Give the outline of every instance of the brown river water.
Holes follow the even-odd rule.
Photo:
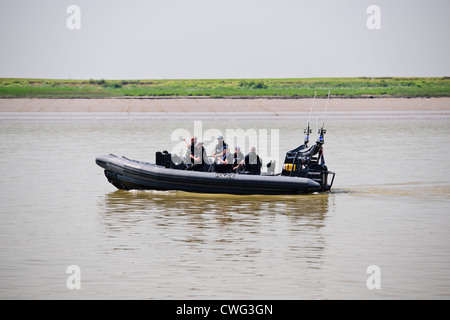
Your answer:
[[[156,150],[179,150],[179,136],[199,133],[210,148],[217,134],[245,133],[248,140],[227,141],[232,145],[239,142],[244,149],[255,143],[264,160],[274,159],[281,163],[286,152],[302,143],[305,119],[246,119],[238,121],[205,118],[201,121],[150,119],[143,115],[102,114],[48,115],[3,113],[0,117],[0,163],[2,175],[0,184],[0,299],[450,299],[450,120],[443,114],[404,117],[399,113],[383,116],[330,114],[326,119],[325,158],[329,169],[336,172],[335,183],[330,193],[293,196],[242,196],[193,194],[180,192],[118,191],[104,177],[102,169],[95,164],[95,156],[112,153],[152,163]],[[314,119],[311,141],[315,140],[318,120]],[[68,272],[68,266],[77,266],[78,273]]]

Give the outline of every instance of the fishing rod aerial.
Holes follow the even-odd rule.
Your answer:
[[[312,112],[314,105],[315,100],[317,92],[316,90],[315,92],[312,104],[310,111],[309,117],[308,120],[307,127],[304,131],[305,135],[304,144],[306,148],[309,141],[309,134],[313,131],[310,128],[310,121]]]
[[[330,91],[329,89],[328,97],[326,103],[326,107],[324,113],[322,127],[319,129],[318,130],[319,137],[317,141],[319,144],[323,144],[324,142],[324,136],[326,132],[326,130],[324,128],[325,119],[327,111],[329,98],[330,96]]]
[[[329,91],[326,103],[326,107],[324,112],[323,121],[322,128],[324,125],[325,119],[327,111],[329,98],[330,98],[330,89]]]
[[[312,103],[309,116],[308,120],[308,124],[309,124],[311,117],[312,112],[314,105],[315,100],[317,92],[316,90],[315,92]]]

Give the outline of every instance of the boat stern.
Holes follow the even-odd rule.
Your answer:
[[[322,187],[320,183],[311,179],[305,179],[307,180],[306,184],[306,189],[308,193],[320,192],[322,189]]]

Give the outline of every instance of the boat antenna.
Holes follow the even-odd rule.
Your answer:
[[[328,97],[326,103],[326,107],[324,113],[322,126],[318,131],[319,137],[317,141],[318,144],[323,144],[324,142],[324,136],[326,132],[326,131],[324,128],[325,119],[327,111],[329,98],[330,96],[330,91],[329,89]]]
[[[326,107],[324,113],[322,127],[324,127],[324,124],[327,111],[329,98],[330,98],[330,89],[329,91],[326,103]]]
[[[315,92],[312,104],[310,111],[310,112],[308,120],[307,127],[304,131],[305,135],[304,142],[305,148],[306,148],[309,142],[309,134],[313,131],[310,128],[310,121],[312,112],[314,105],[315,100],[317,92],[316,90]]]

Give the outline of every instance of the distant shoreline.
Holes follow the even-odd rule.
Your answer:
[[[450,77],[434,77],[430,78],[408,77],[379,77],[375,78],[361,77],[359,78],[305,78],[283,79],[175,79],[155,80],[72,80],[42,79],[0,78],[0,98],[38,98],[42,99],[61,98],[95,99],[106,98],[114,98],[121,99],[129,97],[139,99],[275,99],[311,99],[316,93],[318,98],[326,98],[330,92],[333,99],[340,98],[353,99],[439,97],[450,97]]]
[[[9,98],[0,96],[0,101],[3,100],[27,99],[34,100],[44,99],[51,100],[89,100],[91,99],[96,100],[109,100],[113,99],[138,100],[198,100],[196,99],[205,100],[219,100],[223,99],[240,100],[311,100],[313,97],[301,96],[222,96],[218,97],[212,96],[117,96],[95,97],[49,97],[45,98],[35,97],[21,97]],[[347,100],[362,99],[360,100],[369,99],[423,99],[446,98],[450,98],[446,96],[401,96],[379,95],[380,96],[372,95],[362,95],[358,96],[330,96],[330,99],[338,99]],[[315,98],[321,100],[328,98],[321,96]]]

